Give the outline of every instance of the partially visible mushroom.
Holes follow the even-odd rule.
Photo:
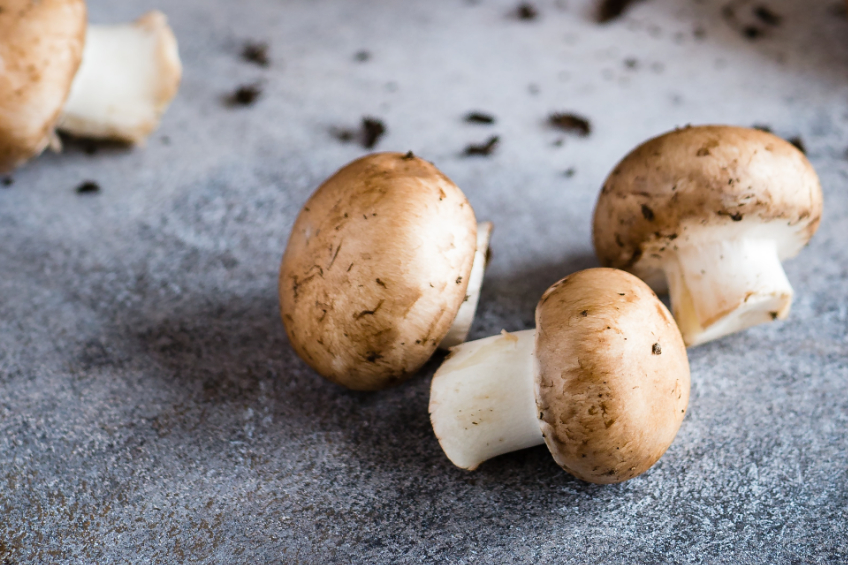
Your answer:
[[[84,0],[0,0],[0,172],[10,170],[43,151],[47,146],[60,147],[55,131],[57,127],[75,136],[110,139],[138,144],[157,127],[162,114],[177,91],[181,76],[181,67],[175,38],[162,14],[152,11],[134,24],[118,26],[86,26],[86,9]]]
[[[296,221],[282,261],[279,284],[282,317],[292,346],[309,365],[329,380],[355,390],[376,390],[392,386],[413,375],[431,356],[440,343],[453,344],[464,341],[474,316],[485,266],[491,223],[477,224],[473,210],[460,189],[431,164],[409,153],[376,153],[351,162],[323,183],[305,204]]]
[[[58,125],[59,129],[79,137],[107,139],[136,144],[142,142],[157,128],[166,109],[177,93],[181,79],[182,71],[176,39],[162,12],[155,11],[146,14],[133,23],[114,25],[90,25],[87,31],[82,63],[76,75]]]
[[[609,176],[600,195],[594,215],[594,245],[603,265],[625,269],[646,280],[658,292],[669,290],[674,314],[687,345],[696,345],[788,315],[794,293],[780,262],[795,255],[806,245],[819,226],[822,212],[822,193],[818,178],[806,157],[791,144],[765,131],[727,126],[705,126],[680,129],[643,143],[620,162]]]
[[[447,457],[458,467],[473,470],[482,462],[504,453],[546,443],[558,465],[574,476],[593,483],[615,483],[630,479],[649,469],[670,446],[684,418],[690,390],[689,365],[683,341],[671,315],[646,284],[626,272],[610,269],[592,269],[573,274],[547,289],[536,308],[536,329],[507,333],[456,346],[433,377],[429,409],[434,431]]]
[[[28,0],[0,0],[0,172],[8,171],[44,150],[55,138],[54,127],[81,60],[85,35],[86,8],[83,0],[43,0],[39,3]]]

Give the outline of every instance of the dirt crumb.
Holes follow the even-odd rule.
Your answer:
[[[7,177],[3,177],[0,181],[0,186],[4,187],[5,188],[11,187],[14,183],[14,178],[10,176],[5,176]]]
[[[607,23],[617,19],[623,15],[630,5],[638,1],[639,0],[602,0],[598,8],[597,19],[599,23]]]
[[[800,136],[793,136],[795,137],[788,138],[787,141],[797,148],[801,152],[806,155],[807,151],[806,146],[803,140]]]
[[[363,142],[363,146],[368,149],[373,148],[379,140],[386,132],[386,128],[383,122],[376,118],[364,117],[362,121]]]
[[[254,84],[243,85],[239,86],[235,91],[228,96],[226,101],[228,106],[249,106],[254,104],[262,94],[262,87],[260,83],[252,83]]]
[[[98,193],[102,190],[99,184],[93,181],[85,181],[77,186],[75,190],[77,194],[91,194]]]
[[[589,136],[592,130],[591,122],[586,118],[573,113],[551,113],[548,118],[549,125],[558,129],[584,137]]]
[[[477,111],[472,111],[465,116],[464,120],[469,123],[482,124],[486,124],[488,125],[496,123],[496,118],[492,115],[488,113]]]
[[[463,154],[466,156],[489,156],[493,153],[500,141],[499,136],[492,136],[485,142],[481,144],[469,144],[465,149]]]
[[[270,59],[268,54],[269,48],[268,44],[264,42],[247,41],[242,48],[241,56],[244,61],[255,64],[262,67],[266,67],[270,66]]]
[[[371,53],[366,50],[361,50],[354,54],[354,60],[358,62],[368,62],[371,58]]]
[[[763,23],[775,27],[781,25],[783,17],[777,14],[765,5],[759,5],[753,8],[754,15]]]
[[[537,8],[532,4],[527,2],[523,2],[517,7],[515,11],[515,15],[518,19],[528,21],[537,19],[539,15]]]
[[[365,149],[370,149],[376,146],[380,139],[387,131],[387,129],[383,121],[377,118],[367,116],[362,118],[359,130],[344,128],[334,128],[332,131],[333,136],[338,140],[342,142],[347,142],[358,141]]]

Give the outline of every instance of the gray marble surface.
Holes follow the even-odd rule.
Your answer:
[[[733,563],[848,563],[848,193],[848,20],[840,0],[772,0],[733,2],[738,19],[722,16],[725,0],[648,0],[636,3],[623,18],[599,26],[589,0],[537,0],[538,20],[512,18],[513,1],[228,0],[91,0],[92,21],[121,21],[158,6],[167,11],[178,35],[186,71],[182,90],[158,134],[142,149],[101,148],[91,156],[78,144],[28,163],[0,193],[0,557],[2,565],[99,563]],[[652,471],[623,485],[601,487],[580,483],[557,468],[544,446],[500,457],[471,472],[455,469],[444,456],[429,427],[428,384],[438,358],[407,384],[381,393],[351,393],[321,379],[293,354],[278,316],[275,278],[290,227],[301,204],[325,177],[366,150],[334,139],[331,129],[355,126],[364,114],[383,118],[388,129],[376,149],[413,151],[433,161],[466,192],[480,218],[495,221],[494,254],[471,337],[530,327],[535,303],[546,287],[571,271],[596,265],[590,241],[591,210],[605,174],[635,143],[686,123],[767,124],[784,137],[801,136],[824,185],[826,209],[820,232],[804,252],[785,266],[798,295],[789,319],[690,350],[693,396],[676,442]],[[594,129],[587,139],[560,134],[544,124],[552,111],[575,111],[590,118]],[[264,92],[251,107],[229,108],[222,100],[239,85],[259,81]],[[268,41],[272,65],[266,69],[239,59],[245,40]],[[499,134],[501,144],[490,158],[464,158],[463,147]],[[473,109],[495,114],[494,126],[465,124],[461,117]],[[783,19],[771,27],[751,14],[764,4]],[[89,179],[101,184],[99,194],[77,195],[74,187]],[[764,31],[761,37],[745,38],[748,24]]]

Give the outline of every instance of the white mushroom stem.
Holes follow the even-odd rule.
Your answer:
[[[447,350],[465,341],[469,332],[475,316],[486,267],[489,242],[494,225],[490,222],[480,222],[477,227],[477,247],[473,261],[465,298],[447,334],[439,344],[439,348]]]
[[[793,291],[780,262],[776,244],[773,240],[739,238],[696,244],[692,243],[682,244],[664,265],[674,314],[687,346],[695,346],[770,320],[787,318],[792,301]]]
[[[448,458],[458,467],[474,470],[484,461],[501,454],[544,443],[535,398],[535,329],[490,337],[456,346],[434,376],[432,383],[429,410],[434,432]]]
[[[161,116],[177,92],[181,76],[181,66],[175,37],[164,15],[159,12],[150,12],[133,23],[109,26],[90,25],[87,30],[82,62],[72,84],[71,90],[58,124],[58,129],[79,137],[109,139],[131,143],[139,143],[158,127]]]

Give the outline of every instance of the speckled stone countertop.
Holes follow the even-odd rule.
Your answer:
[[[593,563],[844,563],[848,561],[848,22],[841,0],[735,1],[731,18],[723,0],[648,0],[636,3],[621,18],[599,26],[589,0],[536,0],[537,19],[516,19],[514,1],[260,0],[90,1],[93,22],[122,21],[157,6],[167,11],[179,39],[186,72],[181,92],[159,131],[142,150],[70,145],[63,154],[46,154],[16,172],[0,199],[0,564],[152,563]],[[404,386],[372,394],[348,392],[319,378],[290,350],[278,313],[275,276],[290,228],[301,205],[324,177],[367,150],[335,139],[334,130],[356,126],[365,115],[382,119],[388,129],[375,148],[414,152],[434,162],[465,191],[480,218],[494,221],[493,255],[472,337],[532,326],[534,305],[546,287],[571,271],[596,265],[590,238],[591,210],[603,179],[619,158],[642,140],[686,123],[762,124],[786,138],[800,136],[821,178],[827,203],[821,230],[804,252],[785,266],[798,295],[789,319],[690,350],[693,397],[676,442],[653,470],[617,487],[586,485],[559,470],[544,446],[500,457],[469,473],[452,467],[432,434],[427,414],[428,384],[438,358]],[[547,127],[549,112],[574,111],[591,119],[592,134],[582,139]],[[263,68],[239,58],[248,40],[268,41],[271,66]],[[230,107],[224,99],[240,85],[257,83],[262,92],[250,107]],[[496,135],[501,141],[491,157],[462,157],[463,147]],[[469,110],[490,111],[498,120],[489,126],[462,122]],[[75,187],[86,180],[100,184],[99,194],[76,194]],[[761,4],[780,19],[756,17]]]

